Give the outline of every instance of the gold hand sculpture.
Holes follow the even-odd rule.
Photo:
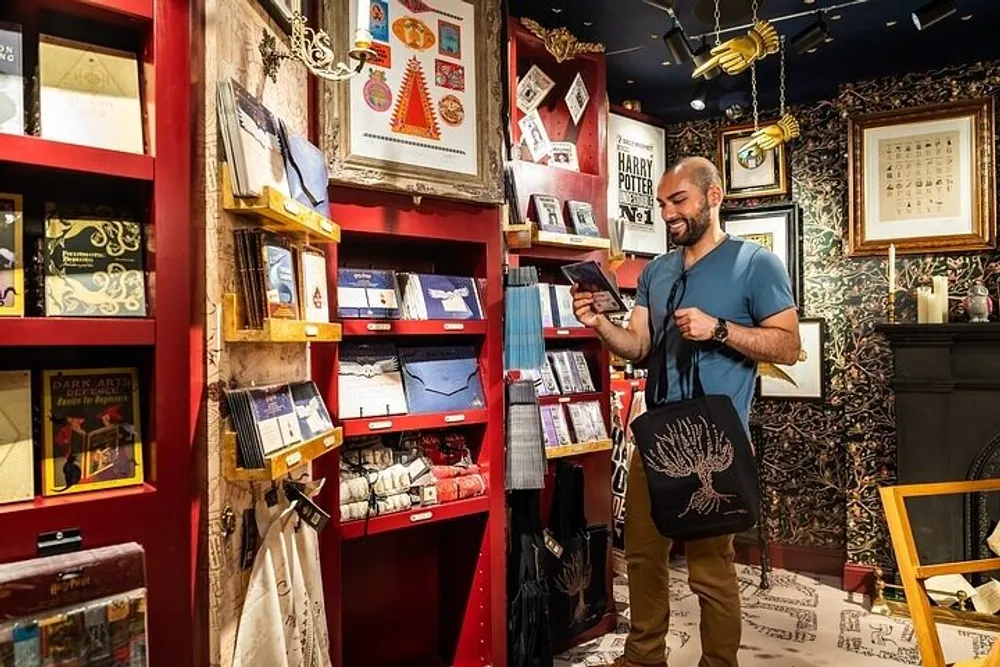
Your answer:
[[[750,140],[740,148],[740,154],[747,153],[758,148],[764,152],[771,150],[782,144],[787,143],[799,136],[800,130],[798,122],[790,113],[786,113],[777,123],[760,128],[753,133]]]
[[[754,62],[779,51],[780,41],[776,29],[767,21],[759,20],[745,35],[731,39],[713,48],[710,52],[712,57],[693,71],[692,78],[697,78],[719,66],[726,74],[735,75],[745,70]]]

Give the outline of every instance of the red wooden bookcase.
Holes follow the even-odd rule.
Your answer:
[[[608,100],[606,92],[605,58],[603,53],[582,54],[560,63],[547,50],[543,41],[527,30],[517,18],[510,18],[508,26],[508,72],[510,108],[510,128],[515,160],[513,164],[518,200],[510,205],[516,206],[521,222],[533,219],[532,193],[553,195],[563,203],[572,200],[588,202],[592,205],[598,227],[604,237],[608,236],[607,209],[607,128]],[[522,147],[518,122],[525,114],[515,106],[517,82],[536,64],[556,83],[537,109],[550,141],[569,141],[576,144],[580,171],[576,172],[532,162],[526,148]],[[611,416],[611,384],[608,352],[593,331],[577,328],[553,328],[544,330],[546,349],[575,349],[584,351],[598,392],[581,396],[562,397],[562,401],[599,399],[609,433]],[[529,247],[508,247],[507,266],[535,266],[543,283],[566,283],[559,266],[572,262],[594,260],[608,270],[607,250],[576,247],[570,242],[552,243],[535,239]],[[612,507],[611,486],[612,461],[609,449],[572,456],[572,461],[585,469],[585,513],[589,524],[606,523],[610,528]],[[577,72],[581,73],[591,98],[578,124],[574,124],[563,100]],[[609,537],[608,569],[605,573],[609,604],[603,619],[598,625],[571,643],[578,644],[613,630],[617,621],[611,592],[613,576]],[[543,522],[551,508],[552,468],[551,464],[543,500]],[[541,403],[561,401],[559,397],[541,399]]]
[[[335,186],[330,191],[331,217],[341,225],[342,240],[328,257],[332,299],[336,292],[337,266],[381,268],[473,276],[480,280],[480,295],[486,320],[479,322],[401,321],[341,320],[345,339],[391,340],[399,344],[472,344],[478,347],[486,409],[456,413],[341,420],[346,440],[352,436],[458,427],[465,432],[477,463],[489,467],[487,496],[340,524],[338,484],[329,484],[322,502],[334,516],[321,536],[321,553],[333,664],[338,667],[386,667],[400,665],[479,667],[506,665],[504,444],[503,440],[502,293],[499,209],[424,198],[418,207],[410,197]],[[338,409],[338,345],[312,348],[312,372],[331,412]],[[337,480],[340,452],[316,461],[316,475]]]
[[[40,317],[0,318],[0,365],[3,369],[126,366],[139,367],[146,482],[140,486],[53,498],[37,495],[33,502],[0,505],[0,562],[36,557],[39,533],[75,528],[81,531],[84,549],[136,540],[146,549],[150,665],[177,667],[194,664],[195,559],[200,509],[193,471],[193,445],[203,387],[204,350],[201,330],[193,315],[193,294],[200,290],[198,261],[201,245],[190,224],[189,9],[188,0],[17,0],[0,5],[0,19],[22,24],[26,90],[30,93],[40,31],[138,53],[146,122],[146,155],[137,155],[48,141],[37,137],[0,134],[0,175],[3,191],[24,194],[25,227],[40,230],[44,202],[102,204],[131,208],[147,229],[146,265],[149,317],[138,320]],[[29,257],[26,272],[35,265]]]

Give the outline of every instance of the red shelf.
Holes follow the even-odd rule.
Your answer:
[[[67,505],[100,501],[106,501],[155,493],[155,487],[147,483],[139,485],[109,490],[66,494],[61,496],[37,496],[31,501],[8,504],[0,504],[0,515],[8,515],[28,511],[49,508],[61,508]]]
[[[103,175],[120,178],[152,182],[154,173],[154,158],[150,156],[96,148],[46,140],[37,137],[22,135],[0,134],[0,161],[9,163],[54,170]]]
[[[37,7],[75,14],[84,14],[98,12],[106,15],[115,15],[126,18],[147,21],[152,20],[154,15],[153,0],[36,0]]]
[[[545,339],[549,340],[568,339],[594,339],[598,338],[597,334],[591,329],[583,327],[547,327],[543,329]]]
[[[489,411],[485,409],[475,410],[438,413],[399,415],[360,419],[349,419],[342,422],[345,438],[385,433],[447,428],[464,425],[485,423],[489,421]]]
[[[427,507],[421,507],[408,511],[373,517],[367,521],[367,535],[383,533],[485,513],[489,511],[490,498],[488,494],[484,496]],[[346,540],[358,539],[366,536],[366,521],[356,520],[341,524],[341,537]]]
[[[485,335],[487,331],[487,322],[483,320],[382,320],[360,319],[341,319],[343,336],[383,336],[428,335]]]
[[[604,400],[605,394],[602,392],[589,392],[585,393],[581,393],[562,395],[539,396],[539,404],[544,405],[566,403],[573,403],[589,401],[600,401]]]
[[[115,318],[93,318],[29,317],[25,318],[0,318],[0,347],[5,346],[152,346],[155,341],[155,320],[148,318],[133,319]]]

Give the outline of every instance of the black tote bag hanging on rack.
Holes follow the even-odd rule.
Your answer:
[[[668,376],[666,346],[666,330],[677,306],[683,298],[687,277],[685,271],[671,289],[661,335],[657,340],[650,321],[651,351],[649,361],[650,372],[647,411],[633,421],[632,427],[637,451],[641,457],[650,495],[652,520],[661,534],[672,539],[687,541],[740,533],[753,527],[758,520],[760,501],[757,470],[748,435],[729,395],[705,395],[699,372],[699,351],[695,342],[688,343],[686,364],[677,363],[681,384],[681,400],[667,404]]]

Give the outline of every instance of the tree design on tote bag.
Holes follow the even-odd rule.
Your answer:
[[[582,621],[586,614],[586,608],[585,593],[589,587],[592,576],[592,566],[590,562],[589,543],[589,538],[583,549],[576,551],[569,560],[565,562],[555,581],[559,590],[572,598],[576,596],[576,604],[573,616],[574,624]]]
[[[664,433],[656,435],[657,443],[648,454],[647,461],[652,469],[673,478],[683,478],[696,474],[701,485],[692,495],[685,510],[678,517],[683,517],[692,511],[704,515],[717,511],[734,496],[716,491],[713,486],[713,474],[726,471],[733,463],[735,450],[732,443],[723,431],[707,421],[702,415],[695,419],[683,417],[667,425]],[[740,508],[730,513],[745,513],[746,509]]]

